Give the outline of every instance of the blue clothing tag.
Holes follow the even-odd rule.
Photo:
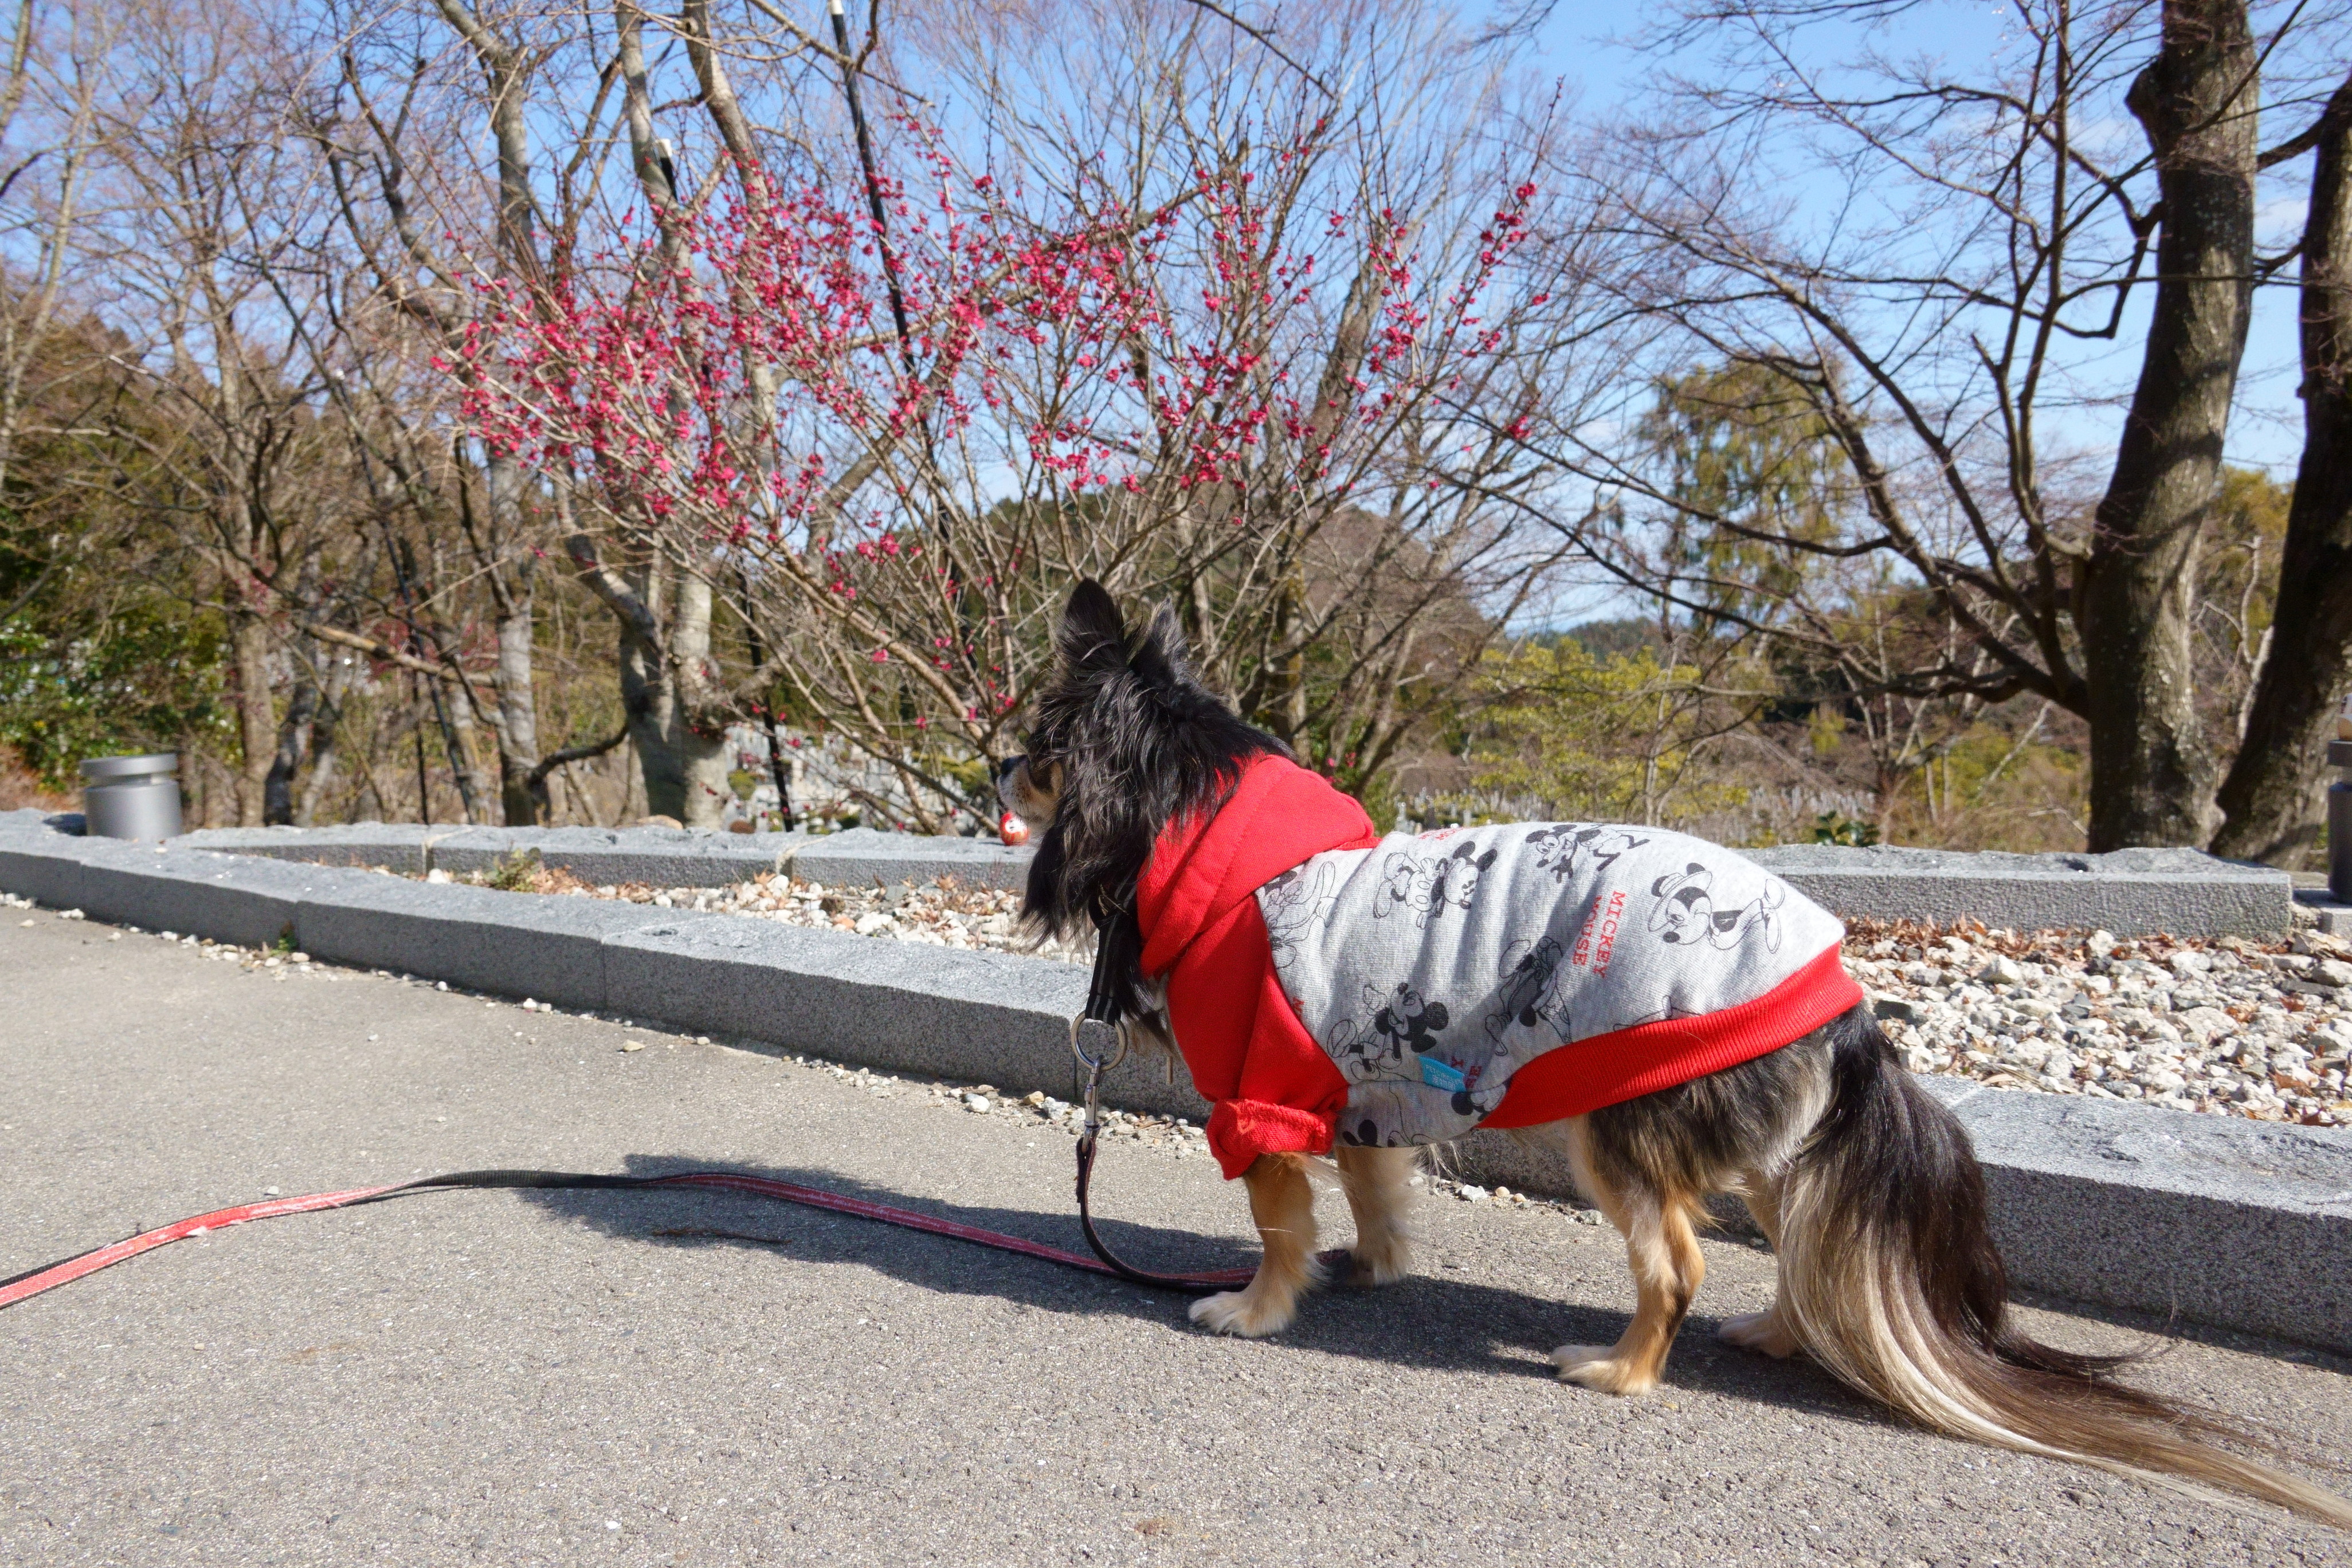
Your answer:
[[[1460,1092],[1466,1088],[1466,1078],[1459,1068],[1433,1056],[1423,1056],[1420,1063],[1422,1081],[1426,1085],[1450,1092]]]

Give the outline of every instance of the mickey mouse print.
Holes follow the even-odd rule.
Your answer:
[[[1593,824],[1512,824],[1384,838],[1375,847],[1319,854],[1258,890],[1276,973],[1300,1020],[1350,1086],[1337,1133],[1343,1142],[1390,1146],[1451,1140],[1496,1112],[1518,1069],[1539,1057],[1657,1020],[1701,1017],[1764,994],[1843,937],[1841,922],[1765,869],[1720,847],[1665,830]]]

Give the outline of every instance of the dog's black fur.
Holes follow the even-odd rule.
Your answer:
[[[1056,637],[1059,668],[1036,699],[1026,755],[1009,763],[1059,781],[1055,816],[1041,836],[1027,879],[1024,912],[1048,934],[1066,936],[1090,921],[1097,930],[1117,927],[1116,980],[1129,1015],[1150,1016],[1134,911],[1135,888],[1160,831],[1181,816],[1214,814],[1230,796],[1248,762],[1262,754],[1292,755],[1280,740],[1244,722],[1197,680],[1177,619],[1163,608],[1139,637],[1130,637],[1116,604],[1099,584],[1087,580],[1074,592]]]

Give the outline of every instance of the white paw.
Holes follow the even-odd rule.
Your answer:
[[[1615,1359],[1612,1346],[1565,1345],[1556,1349],[1551,1357],[1561,1379],[1601,1392],[1622,1395],[1639,1394],[1655,1385],[1656,1375],[1639,1373]]]
[[[1248,1338],[1265,1337],[1280,1331],[1290,1324],[1296,1313],[1293,1302],[1275,1303],[1253,1297],[1248,1289],[1218,1294],[1194,1301],[1189,1310],[1190,1320],[1213,1331]]]
[[[1395,1283],[1408,1277],[1411,1271],[1411,1254],[1409,1246],[1400,1239],[1370,1246],[1360,1240],[1349,1255],[1349,1284],[1360,1287],[1378,1287]]]
[[[1741,1348],[1758,1351],[1777,1358],[1790,1357],[1799,1347],[1794,1337],[1782,1323],[1776,1310],[1738,1315],[1725,1320],[1716,1332],[1720,1341]]]

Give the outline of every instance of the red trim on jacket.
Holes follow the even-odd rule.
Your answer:
[[[1711,1014],[1641,1024],[1561,1045],[1529,1060],[1514,1073],[1500,1106],[1481,1125],[1503,1128],[1531,1126],[1578,1115],[1696,1079],[1774,1051],[1814,1031],[1864,1000],[1863,989],[1843,971],[1841,948],[1832,945],[1765,994]]]
[[[1306,1029],[1280,988],[1255,893],[1265,882],[1326,850],[1371,847],[1381,837],[1360,805],[1318,775],[1284,758],[1267,755],[1248,763],[1225,805],[1210,818],[1182,818],[1165,828],[1138,884],[1137,910],[1145,942],[1141,964],[1146,974],[1166,974],[1169,1020],[1198,1091],[1214,1105],[1206,1135],[1226,1177],[1239,1176],[1261,1153],[1328,1152],[1349,1089],[1344,1078]]]
[[[1264,884],[1321,852],[1374,847],[1381,837],[1360,805],[1319,776],[1279,756],[1262,756],[1246,765],[1226,804],[1209,818],[1182,818],[1163,830],[1137,887],[1145,973],[1166,976],[1169,1021],[1196,1088],[1214,1107],[1205,1132],[1226,1177],[1240,1176],[1262,1153],[1328,1152],[1349,1087],[1282,993],[1255,893]],[[1764,995],[1712,1014],[1643,1024],[1558,1047],[1519,1067],[1502,1102],[1484,1124],[1501,1128],[1528,1126],[1577,1115],[1686,1082],[1769,1053],[1815,1030],[1864,999],[1833,945]]]

